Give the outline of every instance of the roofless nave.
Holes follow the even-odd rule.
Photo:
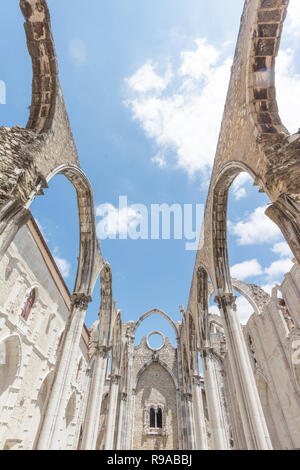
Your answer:
[[[187,308],[182,311],[182,321],[175,325],[167,314],[157,309],[146,313],[136,322],[123,323],[120,312],[115,308],[111,267],[103,261],[95,231],[93,193],[88,179],[81,169],[70,127],[59,82],[57,64],[46,0],[21,0],[20,4],[25,20],[25,30],[33,67],[32,103],[27,128],[0,128],[0,376],[0,445],[3,449],[300,449],[300,216],[300,167],[299,162],[300,134],[290,135],[281,123],[276,102],[274,78],[275,60],[279,47],[282,27],[288,6],[288,0],[246,0],[244,8],[221,130],[207,201],[204,221]],[[226,226],[228,191],[235,177],[242,171],[249,173],[259,190],[266,193],[271,203],[266,213],[277,224],[295,256],[294,265],[279,288],[274,289],[271,297],[258,286],[248,285],[230,278],[227,249]],[[64,174],[76,189],[80,230],[80,245],[77,276],[73,294],[69,292],[30,211],[31,202],[46,191],[48,182],[58,174]],[[141,321],[153,313],[160,314],[171,324],[177,339],[176,348],[163,336],[161,348],[151,347],[151,333],[134,347],[135,332]],[[89,332],[84,325],[85,314],[98,276],[101,280],[101,302],[99,320]],[[244,329],[238,321],[233,288],[244,295],[251,304],[254,312]],[[220,315],[209,314],[209,300],[213,294],[217,299]],[[203,362],[203,377],[199,374],[198,359],[199,352]]]

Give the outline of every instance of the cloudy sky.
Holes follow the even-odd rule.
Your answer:
[[[205,204],[208,184],[215,152],[243,4],[243,0],[185,0],[132,0],[107,2],[71,0],[48,0],[59,65],[61,83],[82,167],[91,181],[94,191],[98,235],[113,234],[118,226],[121,237],[128,227],[136,226],[139,220],[136,204],[143,204],[148,208],[153,204]],[[114,297],[125,321],[135,320],[143,313],[156,307],[165,311],[176,321],[181,320],[179,306],[187,304],[196,252],[185,250],[186,240],[123,240],[118,237],[101,241],[103,256],[113,265]],[[265,195],[259,194],[247,175],[241,174],[230,190],[228,218],[230,264],[233,276],[245,281],[259,284],[269,291],[292,266],[292,256],[277,227],[263,215],[269,201]],[[2,0],[0,36],[2,44],[0,78],[6,85],[6,105],[0,105],[1,124],[26,126],[31,98],[31,63],[27,53],[22,19],[17,0]],[[73,188],[62,176],[53,179],[45,197],[37,199],[32,206],[32,210],[71,292],[75,280],[78,249],[78,229],[76,200]],[[299,127],[298,113],[300,98],[300,62],[297,50],[300,34],[300,0],[290,0],[289,14],[285,25],[282,44],[277,62],[277,88],[280,113],[284,123],[293,134]],[[161,328],[164,333],[173,336],[163,319],[148,319],[140,330],[139,339],[147,330]],[[99,287],[97,283],[87,318],[88,327],[96,320],[99,307]],[[247,301],[238,298],[239,319],[244,323],[252,312]],[[119,196],[127,196],[129,210],[119,212]]]

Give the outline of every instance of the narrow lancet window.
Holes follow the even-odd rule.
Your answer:
[[[155,412],[154,408],[151,408],[150,411],[150,428],[154,428],[156,427],[155,422]]]
[[[162,428],[162,411],[160,407],[159,409],[158,407],[156,416],[157,420],[157,428]]]
[[[25,305],[21,314],[21,316],[26,322],[28,319],[32,309],[35,302],[36,296],[36,290],[34,289],[32,289],[29,296],[28,297]]]

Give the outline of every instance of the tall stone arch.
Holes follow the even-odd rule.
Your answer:
[[[166,313],[159,309],[155,308],[145,313],[140,317],[136,323],[135,328],[135,332],[137,329],[144,320],[154,314],[157,314],[161,316],[166,320],[167,320],[172,327],[175,333],[177,339],[178,337],[178,331],[177,327],[171,319]]]

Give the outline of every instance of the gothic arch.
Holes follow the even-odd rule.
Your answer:
[[[244,164],[239,162],[231,162],[230,164],[226,165],[215,179],[215,183],[212,192],[212,218],[211,222],[212,230],[211,234],[212,238],[213,263],[214,277],[212,280],[216,292],[225,293],[232,292],[232,285],[229,266],[227,242],[227,217],[228,193],[231,185],[240,172],[247,172],[255,180],[256,176],[251,168]]]
[[[43,421],[52,384],[54,376],[54,370],[48,372],[42,381],[38,394],[35,407],[33,414],[32,420],[32,424],[33,428],[31,428],[32,435],[35,435],[35,441],[34,439],[33,449],[36,449],[37,443],[38,443],[39,433]]]
[[[284,0],[272,0],[268,2],[263,2],[259,1],[255,19],[252,27],[251,36],[251,44],[248,53],[247,65],[248,69],[248,78],[247,99],[249,104],[252,117],[258,134],[276,134],[289,135],[288,131],[283,125],[280,119],[276,98],[275,77],[275,60],[279,50],[282,28],[286,16],[288,5],[288,1]]]
[[[277,432],[276,426],[274,422],[273,411],[274,406],[272,394],[270,385],[269,385],[268,381],[263,374],[258,370],[255,375],[257,386],[258,391],[262,406],[264,414],[271,440],[272,440],[273,448],[279,450],[281,449],[280,441]]]
[[[59,85],[58,80],[58,68],[57,64],[54,44],[51,32],[50,19],[50,15],[46,1],[42,0],[38,2],[35,0],[21,0],[20,5],[23,15],[26,21],[24,26],[27,38],[28,50],[32,60],[33,75],[32,90],[32,101],[30,109],[30,117],[26,128],[38,132],[44,132],[50,129],[52,122],[55,109],[57,89]]]
[[[271,299],[268,293],[266,292],[260,287],[253,284],[248,284],[233,278],[231,278],[232,287],[250,303],[255,313],[259,315],[262,313],[264,307]],[[208,296],[210,300],[214,294],[214,290],[212,285],[210,282],[208,290]]]
[[[135,332],[137,329],[144,320],[154,314],[157,314],[161,316],[166,320],[167,320],[174,330],[177,339],[178,337],[178,331],[176,326],[169,316],[164,312],[158,309],[153,309],[145,313],[140,317],[136,323],[135,328]]]
[[[84,293],[87,295],[91,295],[99,273],[102,262],[102,258],[96,234],[93,194],[89,180],[81,169],[75,165],[63,164],[47,175],[47,183],[55,176],[59,174],[65,176],[71,183],[76,190],[78,207],[79,226],[80,236],[80,241],[78,267],[74,289],[74,293]]]
[[[136,376],[135,385],[135,391],[137,388],[137,386],[140,378],[143,373],[150,365],[154,363],[158,363],[169,373],[173,380],[174,381],[175,389],[178,390],[178,382],[174,374],[167,364],[158,357],[154,361],[153,359],[149,360],[146,364],[144,364],[138,372]]]

